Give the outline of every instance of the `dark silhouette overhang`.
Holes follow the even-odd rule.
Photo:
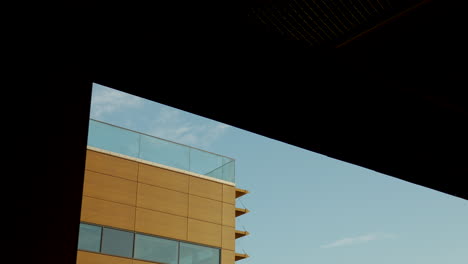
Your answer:
[[[323,1],[307,0],[286,1],[278,0],[246,1],[173,1],[141,6],[114,3],[111,7],[79,6],[59,11],[55,5],[49,12],[35,11],[40,18],[25,23],[36,30],[24,44],[24,51],[37,50],[40,56],[38,69],[53,64],[57,68],[46,71],[51,80],[34,86],[35,92],[51,91],[44,97],[34,97],[41,102],[38,110],[45,105],[50,111],[44,115],[36,114],[36,118],[47,142],[47,172],[43,178],[31,173],[31,187],[25,191],[38,206],[31,206],[31,215],[23,218],[22,226],[31,226],[30,219],[35,219],[33,241],[35,253],[29,255],[55,263],[75,263],[84,166],[91,83],[95,82],[225,123],[306,149],[468,200],[464,180],[467,176],[467,104],[462,89],[466,84],[464,66],[466,59],[462,1],[440,0],[425,1],[349,0],[344,9],[339,0],[328,1],[337,8],[324,11]],[[276,27],[261,21],[255,14],[261,14],[262,19],[268,16],[279,18],[285,26]],[[316,24],[308,19],[309,26],[299,20],[306,12],[315,19]],[[27,34],[19,29],[18,35]],[[312,10],[306,10],[307,2]],[[371,4],[378,10],[372,11]]]
[[[467,119],[466,102],[460,88],[465,81],[460,67],[455,63],[463,57],[459,6],[453,1],[373,1],[356,0],[357,7],[340,7],[339,0],[331,1],[338,8],[325,12],[320,1],[299,0],[313,8],[313,3],[321,10],[322,32],[333,29],[338,31],[337,20],[350,20],[357,14],[350,11],[361,13],[361,22],[338,37],[310,45],[311,40],[296,39],[282,31],[293,32],[301,27],[287,27],[297,20],[301,12],[320,12],[307,10],[304,6],[291,6],[292,1],[245,1],[230,9],[223,5],[204,13],[198,9],[181,13],[175,24],[156,24],[170,18],[145,16],[126,26],[115,17],[118,26],[108,22],[108,30],[103,29],[94,41],[93,76],[95,82],[232,125],[300,147],[460,197],[467,198],[467,193],[460,182],[468,175],[463,152],[467,147],[465,124]],[[293,12],[297,17],[290,16],[280,31],[264,24],[249,11],[262,9],[263,18],[270,13],[280,17],[281,12]],[[370,6],[385,5],[389,7],[370,12]],[[117,40],[132,39],[130,43],[120,44]]]

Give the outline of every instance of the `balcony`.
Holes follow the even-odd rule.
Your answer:
[[[97,148],[144,160],[183,170],[234,183],[235,181],[235,160],[231,158],[216,154],[181,144],[173,142],[116,126],[92,119],[90,119],[89,125],[88,142],[88,146]]]

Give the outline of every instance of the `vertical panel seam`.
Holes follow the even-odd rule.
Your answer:
[[[187,221],[186,236],[186,240],[189,241],[189,219],[190,203],[190,189],[192,176],[189,176],[188,186],[188,190],[187,195],[188,195],[187,204]]]
[[[224,215],[223,217],[224,199],[224,194],[225,188],[223,183],[221,186],[222,189],[220,190],[222,191],[221,194],[221,201],[222,199],[221,208],[221,241],[220,245],[221,243],[221,248],[223,248],[223,234],[224,230],[223,225],[223,219]]]
[[[138,164],[137,169],[137,182],[136,191],[135,204],[134,221],[134,231],[136,231],[137,213],[138,202],[138,198],[139,182],[139,173],[140,165],[141,164],[137,163]]]
[[[137,214],[138,198],[139,182],[139,178],[140,168],[141,164],[137,162],[137,175],[136,180],[137,184],[136,188],[135,207],[134,219],[134,223],[133,234],[134,234],[133,245],[132,257],[133,259],[135,258],[135,254],[136,234],[136,230]],[[132,259],[132,263],[134,262]]]
[[[102,251],[102,247],[103,235],[103,228],[101,225],[100,230],[101,231],[100,238],[99,253],[103,252]]]

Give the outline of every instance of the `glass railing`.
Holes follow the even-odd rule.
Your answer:
[[[201,174],[215,178],[231,182],[235,182],[235,160],[231,158],[212,153],[145,134],[112,125],[92,119],[90,119],[89,126],[88,141],[88,145],[94,147],[149,161],[176,168]]]

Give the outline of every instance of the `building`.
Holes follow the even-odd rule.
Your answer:
[[[249,192],[235,187],[235,161],[230,158],[114,126],[94,120],[90,120],[82,203],[81,218],[78,247],[77,264],[142,264],[146,263],[177,264],[232,264],[249,256],[235,252],[235,240],[249,234],[235,229],[235,218],[248,212],[248,209],[236,208],[235,199]]]

